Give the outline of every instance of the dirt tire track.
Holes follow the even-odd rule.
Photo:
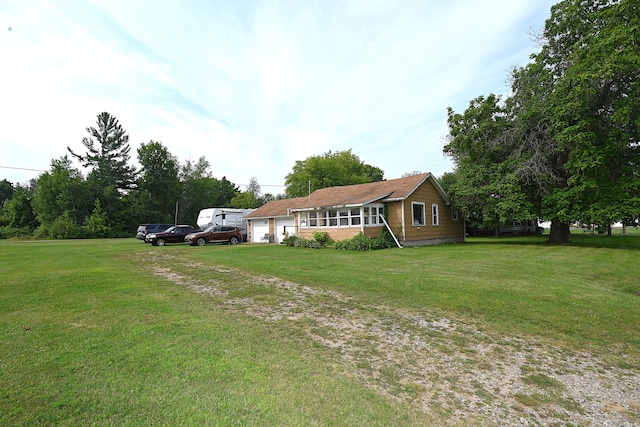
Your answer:
[[[335,363],[348,375],[353,375],[363,384],[390,399],[405,402],[426,413],[438,413],[451,425],[553,425],[640,426],[640,373],[611,366],[587,353],[572,352],[548,345],[529,337],[501,337],[482,331],[465,319],[448,317],[435,313],[399,311],[383,305],[368,305],[335,291],[318,289],[270,276],[256,276],[226,267],[200,264],[185,264],[171,255],[149,252],[140,255],[157,276],[215,299],[224,307],[267,322],[276,322],[287,328],[302,330],[307,338],[340,356]],[[254,296],[235,296],[247,290]]]

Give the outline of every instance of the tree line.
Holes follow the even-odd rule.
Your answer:
[[[209,163],[204,157],[181,164],[161,142],[151,140],[137,148],[138,171],[130,164],[131,156],[128,135],[117,119],[106,112],[97,115],[97,126],[86,128],[88,135],[81,140],[87,152],[78,154],[67,147],[67,154],[51,161],[51,168],[29,183],[14,185],[6,180],[0,181],[0,237],[32,235],[42,238],[131,237],[140,223],[194,223],[200,209],[213,206],[247,208],[257,207],[274,196],[268,194],[262,195],[256,177],[252,179],[246,191],[240,191],[239,187],[224,177],[219,179],[212,176]],[[85,177],[73,163],[73,159],[88,171]]]
[[[224,177],[219,179],[212,176],[209,163],[204,156],[195,161],[188,160],[182,164],[161,142],[151,140],[137,148],[138,171],[131,164],[129,137],[117,119],[105,111],[97,116],[97,126],[86,128],[88,135],[81,140],[87,152],[77,153],[67,147],[67,154],[51,161],[51,168],[27,184],[13,184],[6,180],[0,181],[0,238],[33,235],[39,238],[76,238],[131,237],[140,223],[181,223],[194,224],[200,210],[209,207],[256,208],[273,199],[306,195],[308,191],[329,186],[353,184],[383,179],[383,170],[363,163],[351,150],[325,153],[296,162],[291,172],[286,177],[285,194],[263,194],[256,177],[251,178],[244,192]],[[88,171],[85,177],[73,163],[74,159]]]

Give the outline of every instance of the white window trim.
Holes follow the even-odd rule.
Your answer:
[[[382,216],[384,211],[384,205],[372,205],[341,208],[304,211],[299,213],[299,226],[302,228],[312,229],[321,228],[357,228],[362,229],[365,227],[381,227],[385,223],[377,217],[374,224],[374,216]],[[336,211],[336,217],[330,217],[328,211]],[[353,224],[353,218],[359,218],[359,224]],[[347,225],[341,225],[340,220],[347,220]],[[337,225],[330,225],[331,220],[335,220]],[[317,217],[310,217],[314,212]],[[367,213],[365,219],[365,208],[367,208]],[[348,215],[341,215],[341,212],[346,213]],[[312,225],[313,221],[317,225]],[[373,211],[377,212],[374,214]]]
[[[425,203],[421,202],[412,202],[412,225],[415,226],[425,226],[426,224],[426,210]],[[421,223],[417,223],[415,216],[415,212],[414,205],[418,205],[422,207],[422,214]]]
[[[432,225],[435,226],[439,226],[439,208],[438,204],[432,204]]]

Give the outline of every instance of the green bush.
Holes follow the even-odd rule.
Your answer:
[[[32,232],[28,227],[16,228],[6,225],[8,226],[0,227],[0,239],[17,238],[27,238],[32,236]]]
[[[329,244],[333,243],[326,232],[314,232],[314,239],[312,240],[301,238],[291,235],[284,238],[282,243],[287,246],[297,247],[312,248],[322,248]]]
[[[291,246],[291,247],[295,246],[295,241],[299,239],[294,235],[288,235],[283,239],[282,244],[286,246]]]
[[[335,248],[341,250],[349,250],[364,251],[382,249],[394,247],[394,243],[388,232],[381,232],[379,236],[372,238],[366,237],[362,232],[350,239],[337,242],[334,245]]]
[[[315,248],[315,249],[324,247],[323,246],[323,245],[314,240],[310,240],[302,238],[297,238],[295,242],[294,241],[294,246],[296,247]]]
[[[332,245],[334,242],[329,236],[327,232],[314,232],[313,237],[314,237],[314,241],[321,245],[323,247],[328,245]]]
[[[56,218],[48,229],[48,233],[49,237],[56,239],[71,239],[78,238],[82,237],[82,230],[80,226],[71,218],[67,216],[60,216]]]

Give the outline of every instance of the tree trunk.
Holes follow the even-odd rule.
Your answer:
[[[551,223],[551,228],[548,243],[557,244],[568,243],[570,235],[569,224],[555,219]]]

